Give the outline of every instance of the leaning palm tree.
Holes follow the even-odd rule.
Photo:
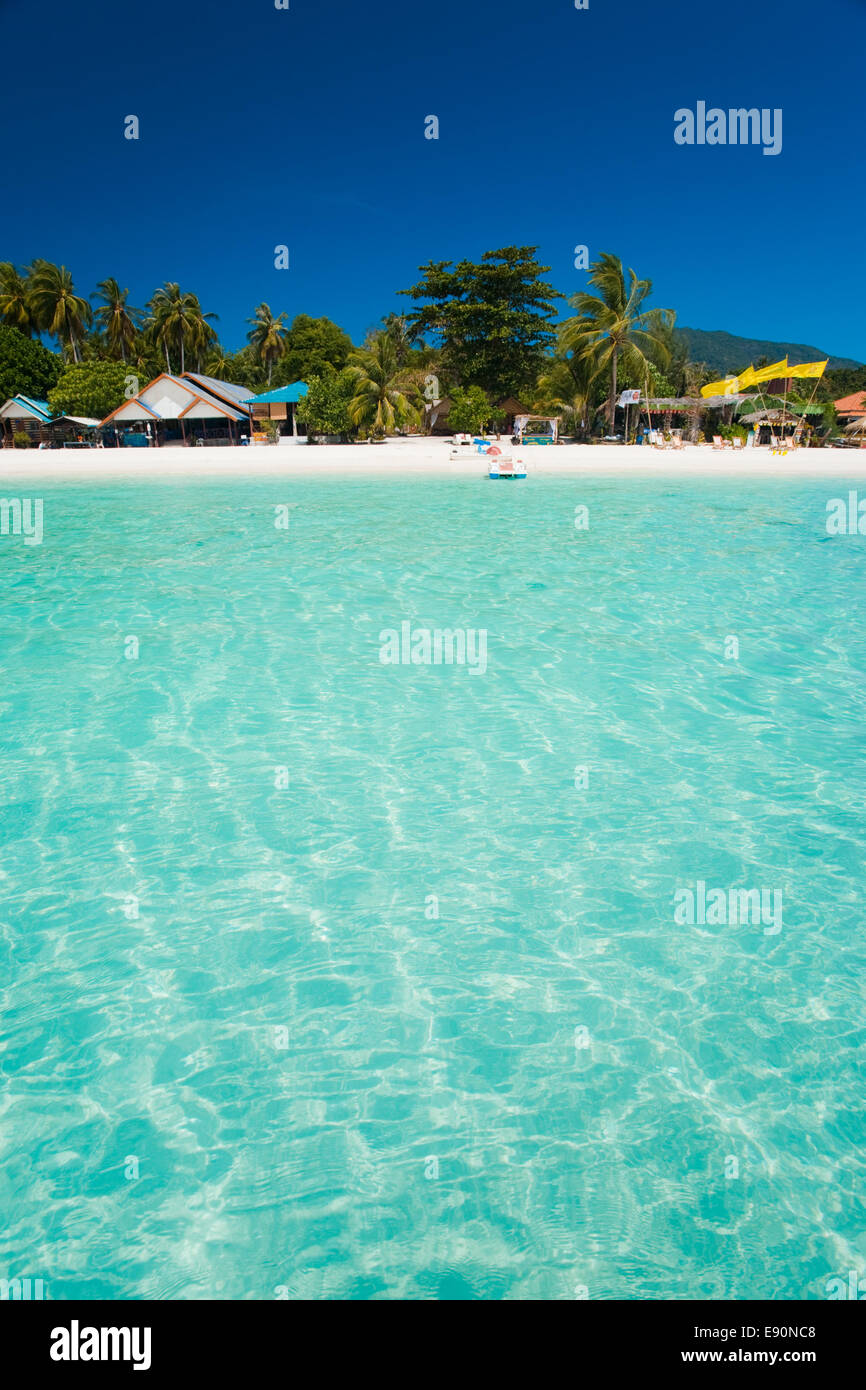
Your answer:
[[[398,368],[396,351],[393,343],[386,333],[380,333],[371,338],[369,349],[353,352],[350,356],[350,365],[345,369],[353,392],[348,407],[350,419],[355,426],[369,426],[378,434],[392,432],[399,426],[419,421],[419,413],[411,398],[415,393],[415,387]]]
[[[640,378],[652,360],[663,365],[669,356],[668,337],[674,318],[672,311],[645,308],[645,303],[652,291],[652,281],[639,279],[631,268],[627,287],[621,259],[610,253],[603,253],[592,266],[589,282],[599,293],[580,292],[569,301],[579,314],[562,325],[562,343],[578,356],[594,355],[600,370],[610,367],[611,391],[608,407],[610,433],[614,427],[617,387],[617,369],[620,362]]]
[[[0,267],[0,320],[3,324],[17,328],[28,337],[32,337],[35,327],[29,295],[28,279],[11,262],[1,262]]]
[[[73,362],[78,363],[80,359],[79,345],[84,338],[85,328],[93,322],[92,310],[89,302],[76,294],[70,272],[63,266],[58,266],[44,260],[36,260],[31,267],[28,282],[28,296],[34,323],[38,330],[47,332],[61,343],[64,353],[71,351]]]
[[[128,289],[121,290],[116,279],[108,278],[98,284],[96,294],[90,297],[102,299],[102,305],[95,310],[94,318],[107,343],[110,352],[115,358],[119,356],[126,362],[128,353],[132,348],[143,319],[143,312],[128,305]]]
[[[282,356],[285,336],[287,331],[285,324],[286,315],[282,313],[275,318],[269,306],[263,302],[256,308],[254,317],[247,321],[252,327],[247,337],[255,356],[267,369],[267,384],[270,389],[274,363]]]
[[[176,349],[179,355],[181,374],[186,370],[186,350],[192,351],[199,367],[205,352],[217,337],[209,321],[217,315],[203,313],[197,296],[189,292],[182,292],[176,282],[168,282],[156,291],[147,305],[149,311],[148,326],[154,341],[164,352],[167,370],[171,374],[171,350]]]

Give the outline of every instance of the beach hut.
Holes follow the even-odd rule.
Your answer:
[[[505,433],[511,435],[515,434],[515,422],[517,418],[530,415],[529,410],[513,396],[509,396],[498,402],[499,409],[505,412],[506,417],[503,428]]]
[[[246,395],[243,402],[251,410],[253,421],[274,420],[279,422],[279,432],[281,436],[297,438],[306,434],[305,425],[298,429],[297,405],[307,394],[307,384],[300,381],[276,388],[256,396]]]
[[[111,428],[118,444],[236,444],[251,431],[251,416],[244,399],[249,395],[247,388],[196,373],[184,373],[180,376],[162,373],[135,396],[125,402],[102,421],[103,428]]]
[[[52,447],[92,446],[96,441],[101,421],[92,418],[64,415],[52,419],[47,428]]]
[[[4,403],[0,410],[0,424],[2,428],[4,445],[11,445],[15,433],[27,433],[31,443],[35,444],[47,439],[46,428],[51,418],[51,411],[48,403],[21,395],[17,395]]]

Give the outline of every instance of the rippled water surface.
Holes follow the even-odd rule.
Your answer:
[[[849,484],[570,480],[494,486],[483,480],[45,484],[44,544],[0,537],[0,1003],[0,1276],[43,1277],[51,1298],[576,1298],[824,1298],[827,1279],[866,1268],[864,1201],[864,917],[866,649],[863,614],[866,537],[827,537],[824,505]],[[381,664],[380,633],[406,621],[415,627],[486,630],[488,668]],[[784,925],[676,923],[674,894],[704,881],[709,886],[781,891]],[[288,530],[274,526],[276,504],[290,506]],[[586,504],[590,529],[575,530],[575,507]]]

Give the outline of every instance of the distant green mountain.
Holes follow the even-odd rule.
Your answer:
[[[816,361],[829,357],[829,369],[858,367],[862,364],[853,359],[832,356],[817,347],[802,344],[751,339],[737,336],[721,330],[709,331],[683,327],[674,329],[675,335],[685,342],[690,360],[703,363],[721,375],[740,371],[760,357],[766,357],[770,363],[778,361],[787,355],[792,363]]]

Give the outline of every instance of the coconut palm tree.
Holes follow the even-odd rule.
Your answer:
[[[419,422],[419,413],[411,398],[416,392],[415,387],[398,368],[396,352],[393,343],[386,333],[379,333],[371,340],[369,349],[353,352],[350,356],[350,364],[345,371],[353,389],[349,405],[349,416],[354,426],[370,426],[378,434],[392,432],[401,425]]]
[[[120,356],[125,363],[132,348],[144,317],[143,312],[128,305],[128,289],[121,290],[116,279],[108,278],[99,283],[96,293],[90,297],[100,299],[103,305],[95,310],[94,318],[108,345],[109,350],[114,357]]]
[[[11,262],[0,262],[0,319],[5,325],[14,327],[29,337],[33,336],[34,326],[27,279]]]
[[[248,320],[252,330],[246,335],[256,357],[267,369],[267,384],[270,389],[274,363],[282,356],[286,333],[285,314],[274,317],[269,306],[263,302],[256,308],[254,317]]]
[[[383,319],[384,330],[393,343],[398,367],[402,367],[409,361],[412,350],[420,341],[417,332],[406,315],[391,312]]]
[[[578,356],[591,355],[596,358],[600,370],[610,367],[611,391],[608,407],[610,434],[614,428],[617,388],[617,371],[620,361],[640,377],[651,361],[664,364],[669,356],[666,335],[673,324],[674,316],[670,310],[646,309],[645,304],[652,290],[652,281],[638,279],[633,269],[628,269],[628,286],[621,260],[611,253],[603,253],[591,268],[589,282],[598,292],[597,296],[583,291],[568,301],[578,312],[576,317],[565,321],[561,331],[563,344]]]
[[[73,362],[78,363],[80,359],[79,345],[83,340],[86,326],[90,327],[93,317],[90,303],[76,294],[71,275],[67,268],[39,259],[31,266],[27,286],[27,292],[34,324],[38,330],[47,332],[61,343],[64,353],[71,351]]]
[[[175,349],[179,352],[181,374],[185,371],[187,349],[193,354],[199,369],[204,353],[217,337],[209,321],[217,318],[215,314],[203,313],[197,296],[190,292],[182,292],[176,282],[169,282],[155,292],[148,304],[149,316],[147,323],[154,340],[163,350],[168,373],[172,371],[170,351]]]

